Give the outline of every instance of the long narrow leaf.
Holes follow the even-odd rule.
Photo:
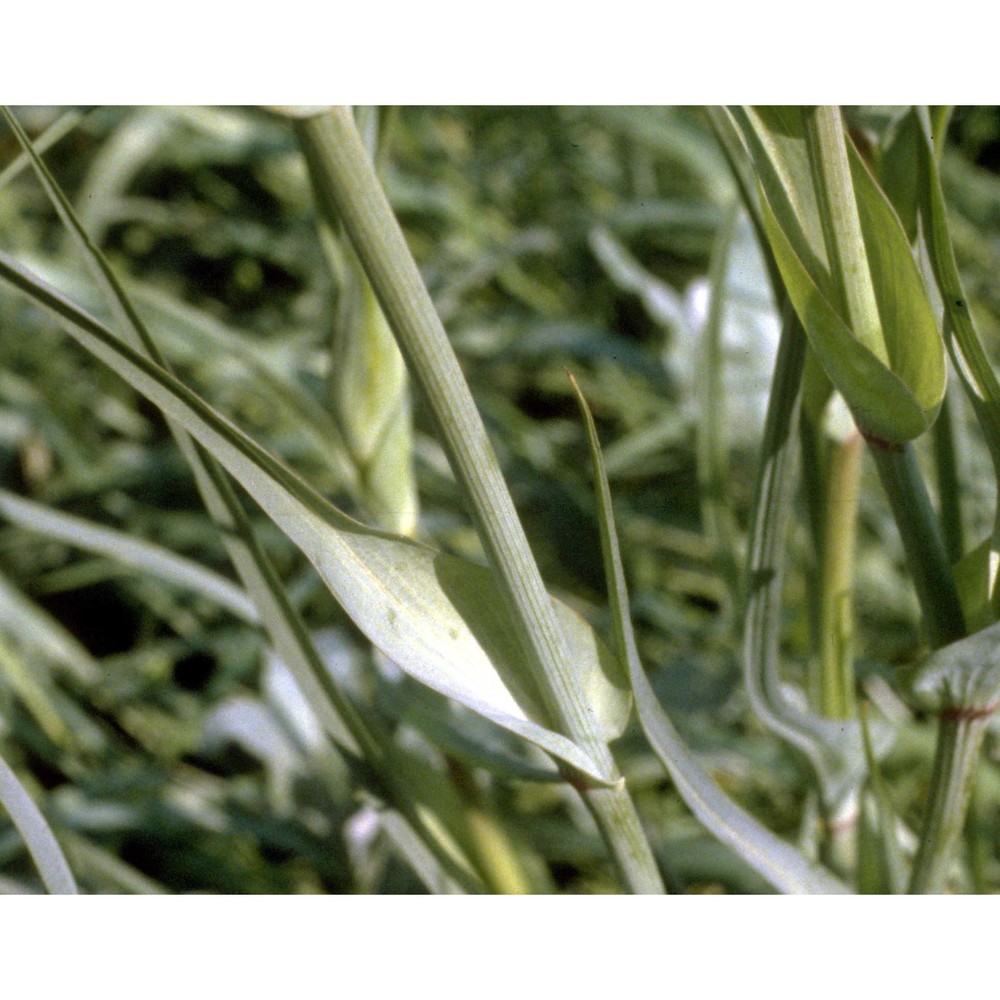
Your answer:
[[[41,134],[34,144],[37,151],[42,152],[52,147],[73,130],[82,120],[84,116],[80,111],[72,110],[64,113]],[[31,159],[26,151],[22,151],[0,171],[0,190],[25,170],[31,168]]]
[[[757,173],[763,222],[788,292],[817,357],[866,434],[895,444],[911,440],[928,428],[935,418],[946,388],[945,346],[905,232],[892,206],[850,141],[846,139],[837,109],[768,108],[734,110],[733,115]],[[846,221],[842,225],[824,224],[835,216]],[[846,232],[850,219],[856,223],[852,233]]]
[[[506,685],[533,709],[521,657],[502,612],[502,602],[488,570],[357,523],[317,495],[311,488],[171,375],[119,341],[107,328],[1,254],[0,276],[49,311],[74,339],[128,381],[133,387],[186,429],[247,491],[310,560],[345,610],[378,648],[425,684],[459,701],[550,752],[599,784],[614,783],[574,742],[532,721]],[[566,643],[570,645],[594,714],[609,738],[620,732],[627,717],[628,695],[616,682],[617,664],[584,621],[566,606],[553,601]]]
[[[46,670],[33,669],[7,642],[0,634],[0,678],[19,698],[41,728],[52,742],[63,748],[71,746],[73,734],[57,703],[58,697],[51,677]]]
[[[948,349],[981,428],[993,463],[996,479],[1000,484],[1000,382],[986,354],[974,325],[954,254],[930,121],[925,111],[920,117],[920,163],[922,170],[919,207],[929,257],[944,305]],[[1000,504],[998,504],[990,547],[988,585],[994,620],[1000,608]]]
[[[737,528],[732,509],[727,502],[726,483],[728,437],[725,430],[723,335],[728,293],[727,273],[735,239],[739,208],[735,203],[728,211],[714,245],[710,267],[710,295],[708,315],[703,333],[704,346],[699,356],[698,389],[697,469],[703,522],[708,536],[715,547],[718,564],[729,589],[730,608],[738,609],[741,604],[741,581],[737,553]]]
[[[170,430],[193,474],[208,513],[220,527],[224,546],[274,645],[312,701],[331,738],[349,750],[356,751],[363,726],[349,724],[353,710],[332,684],[310,642],[305,626],[291,604],[276,571],[257,540],[232,485],[210,455],[199,449],[180,426],[168,420]],[[80,221],[66,197],[14,115],[4,108],[3,114],[31,160],[35,171],[59,216],[73,238],[119,326],[121,336],[140,355],[162,366],[166,362],[103,254]]]
[[[100,676],[99,664],[83,645],[55,618],[30,599],[0,573],[0,627],[13,637],[21,648],[65,668],[84,684],[94,683]]]
[[[6,490],[0,489],[0,515],[24,528],[44,535],[51,540],[59,540],[151,574],[206,596],[244,620],[253,623],[258,621],[257,609],[242,590],[230,581],[190,560],[181,557],[159,546],[22,498]]]
[[[714,783],[685,744],[659,703],[641,665],[629,614],[627,589],[622,565],[609,488],[596,428],[585,399],[571,375],[572,382],[586,423],[597,494],[602,551],[608,583],[615,647],[619,656],[627,666],[641,725],[652,746],[668,771],[685,803],[712,834],[729,847],[779,890],[794,893],[845,893],[850,891],[828,871],[810,862],[791,845],[784,842],[736,804]]]
[[[209,451],[199,447],[167,416],[171,431],[191,469],[209,515],[221,526],[224,543],[243,586],[254,603],[277,653],[286,663],[322,721],[329,737],[351,752],[360,752],[374,769],[380,795],[386,792],[409,821],[419,827],[419,805],[412,790],[396,780],[384,756],[384,738],[373,720],[365,719],[332,681],[299,614],[292,605],[279,576],[257,538],[230,481]],[[165,367],[160,352],[106,259],[80,222],[66,198],[14,116],[4,112],[29,156],[51,201],[76,242],[102,290],[126,340],[144,358]],[[603,685],[613,696],[599,698],[601,705],[612,705],[616,699],[623,700],[613,686]],[[600,685],[602,676],[599,665],[591,675]],[[432,852],[437,852],[436,842],[427,844]]]
[[[61,849],[51,829],[33,800],[8,764],[0,756],[0,803],[7,812],[23,838],[48,892],[52,894],[75,894],[77,890],[75,881]]]

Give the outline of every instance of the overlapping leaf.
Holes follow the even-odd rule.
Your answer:
[[[826,247],[808,146],[806,109],[746,109],[733,112],[757,174],[764,226],[784,282],[816,357],[849,405],[858,424],[869,436],[898,444],[921,435],[933,422],[945,391],[946,377],[943,342],[921,277],[899,218],[852,144],[847,143],[851,177],[868,268],[878,310],[879,330],[874,337],[853,328],[838,303]]]
[[[418,679],[541,747],[599,783],[612,782],[575,743],[533,720],[543,717],[504,613],[502,601],[488,570],[357,523],[323,500],[289,470],[225,420],[171,375],[119,341],[110,331],[18,265],[0,255],[0,276],[50,311],[77,341],[107,364],[181,425],[214,456],[303,551],[346,611],[379,649]],[[601,730],[609,740],[620,733],[627,719],[629,699],[617,672],[617,663],[589,627],[576,613],[555,601],[556,612]]]

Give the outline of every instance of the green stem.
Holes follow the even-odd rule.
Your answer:
[[[941,719],[927,812],[909,887],[909,893],[939,893],[944,890],[957,843],[961,834],[987,722],[987,716],[959,717],[945,713]]]
[[[954,580],[937,519],[918,465],[913,445],[887,446],[880,442],[870,442],[872,454],[899,530],[909,570],[913,580],[922,612],[929,644],[935,649],[965,637],[966,627]]]
[[[991,832],[983,802],[982,783],[973,780],[966,825],[966,837],[970,871],[974,893],[979,894],[987,894],[991,892],[988,874],[988,870],[991,860],[991,844],[987,837],[987,831]]]
[[[820,569],[823,560],[825,516],[829,443],[821,429],[803,407],[801,414],[799,430],[800,470],[800,489],[808,523],[812,558],[806,569],[804,582],[806,587],[808,616],[811,640],[812,663],[818,665],[822,643],[821,623],[823,600]],[[820,672],[817,667],[810,672],[807,687],[807,697],[812,708],[818,712],[821,698]]]
[[[944,544],[911,444],[901,448],[873,448],[876,463],[898,525],[924,617],[929,642],[935,649],[965,637],[966,628]],[[910,893],[933,893],[942,891],[964,822],[975,767],[984,734],[985,720],[980,717],[967,718],[946,713],[940,720],[929,799],[909,888]]]
[[[845,320],[858,339],[884,361],[888,361],[877,304],[866,252],[847,151],[847,143],[839,107],[817,107],[805,115],[809,153],[832,280]]]
[[[961,491],[956,444],[957,416],[952,394],[948,393],[945,397],[933,429],[933,440],[942,532],[948,558],[953,565],[961,559],[965,550],[961,508]]]
[[[821,553],[820,672],[818,687],[819,698],[818,713],[829,718],[851,718],[855,712],[854,676],[852,651],[853,615],[851,598],[862,449],[862,437],[856,431],[843,440],[831,442]]]
[[[727,462],[723,376],[723,335],[726,298],[726,277],[738,216],[735,203],[727,214],[716,238],[709,274],[711,293],[708,316],[703,335],[702,376],[699,380],[699,405],[701,416],[697,432],[697,466],[702,517],[706,533],[713,545],[718,566],[727,584],[731,610],[738,612],[742,604],[742,578],[737,552],[737,532],[732,510],[727,502],[726,482]]]
[[[650,848],[627,790],[581,689],[553,609],[485,429],[454,352],[360,138],[349,108],[336,108],[325,114],[302,118],[295,125],[312,164],[320,196],[328,199],[339,215],[370,280],[409,367],[425,395],[450,463],[463,487],[481,541],[502,592],[509,616],[549,717],[546,721],[578,743],[616,784],[607,790],[577,785],[595,818],[628,887],[637,892],[663,892],[663,885]]]

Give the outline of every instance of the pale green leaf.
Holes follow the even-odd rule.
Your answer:
[[[695,815],[715,837],[730,848],[779,890],[791,893],[846,893],[849,889],[825,869],[810,862],[791,845],[779,838],[729,798],[711,778],[684,743],[657,699],[641,665],[628,610],[628,598],[608,484],[595,425],[586,403],[576,383],[572,381],[586,422],[597,491],[602,550],[608,582],[615,646],[619,656],[627,665],[640,723],[651,745],[670,774],[678,792]]]
[[[922,709],[938,713],[954,713],[960,717],[988,715],[1000,707],[1000,623],[995,623],[963,639],[938,649],[922,660],[902,670],[899,675],[899,683],[908,692],[914,703]]]
[[[927,415],[906,384],[883,364],[875,354],[857,340],[827,298],[822,294],[785,235],[767,202],[763,201],[761,206],[765,227],[788,293],[806,332],[815,355],[833,384],[845,398],[860,428],[867,435],[894,442],[909,440],[922,434],[929,426]]]
[[[852,329],[831,272],[825,247],[820,191],[810,155],[820,155],[810,146],[807,111],[793,109],[746,109],[733,111],[757,173],[764,227],[789,295],[808,335],[814,352],[833,384],[844,397],[865,435],[899,444],[922,434],[934,421],[946,387],[944,344],[920,273],[913,258],[906,232],[887,198],[850,142],[845,143],[851,178],[845,181],[850,198],[852,189],[860,224],[859,253],[864,273],[852,281],[869,282],[878,315],[871,314],[872,329]]]
[[[933,422],[946,390],[947,378],[943,340],[921,275],[910,249],[910,245],[899,218],[854,147],[848,144],[852,175],[866,252],[891,370],[902,380],[924,412],[927,425]]]
[[[802,261],[813,281],[826,297],[831,296],[832,282],[807,147],[806,124],[800,107],[735,107],[730,110],[730,119],[735,124],[752,162],[761,195],[761,203],[766,202],[797,257]]]
[[[35,803],[6,761],[0,756],[0,805],[5,809],[24,840],[48,892],[54,894],[75,894],[77,890],[75,881],[60,847],[51,829]]]
[[[878,171],[880,186],[891,202],[903,226],[910,244],[914,243],[918,235],[917,224],[920,196],[921,178],[920,171],[914,169],[914,165],[919,163],[921,138],[919,120],[913,112],[909,110],[896,124],[880,158]]]
[[[601,784],[614,784],[574,742],[532,721],[527,713],[536,711],[522,657],[512,649],[511,629],[502,612],[502,602],[488,571],[420,545],[361,525],[340,512],[171,375],[119,341],[109,330],[29,273],[0,254],[0,276],[53,314],[74,338],[187,430],[244,488],[310,560],[341,605],[377,648],[417,679],[529,740]],[[608,676],[614,660],[600,652],[600,644],[586,624],[568,608],[558,612],[566,640],[585,658],[577,666],[591,686],[591,710],[609,739],[624,723],[622,707],[628,700]],[[463,617],[482,613],[481,622]],[[515,690],[524,708],[510,691]]]
[[[258,621],[257,609],[243,591],[231,581],[193,562],[154,544],[27,500],[0,488],[0,515],[28,530],[37,532],[52,540],[59,540],[161,578],[206,596],[242,619],[254,623]]]

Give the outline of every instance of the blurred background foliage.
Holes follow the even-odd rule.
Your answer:
[[[604,586],[585,440],[565,371],[574,371],[594,411],[606,452],[644,664],[679,728],[728,792],[782,835],[808,843],[814,816],[806,767],[751,718],[738,676],[739,628],[728,599],[724,559],[703,531],[697,464],[699,337],[709,311],[709,255],[737,193],[706,121],[697,108],[405,108],[383,118],[388,144],[383,180],[483,412],[547,583],[601,626]],[[365,797],[337,791],[322,773],[314,724],[257,630],[205,597],[13,523],[0,522],[0,747],[52,819],[86,892],[420,892],[424,887]],[[234,108],[79,108],[46,159],[132,293],[164,352],[185,380],[351,514],[370,521],[365,495],[331,403],[331,343],[339,290],[294,134],[286,122],[263,110]],[[46,505],[156,543],[231,578],[222,546],[160,416],[20,298],[0,291],[0,487]],[[420,729],[414,687],[375,659],[296,550],[248,504],[266,546],[342,682],[435,771],[471,785],[502,815],[539,886],[587,892],[614,888],[598,836],[561,787],[488,772]],[[745,535],[777,329],[766,281],[748,226],[740,221],[725,283],[724,368],[727,496],[740,546]],[[960,262],[988,347],[995,352],[1000,332],[1000,111],[963,107],[953,117],[944,167]],[[856,581],[859,671],[867,695],[892,712],[891,672],[919,650],[918,614],[893,525],[873,472],[865,468]],[[689,891],[764,892],[764,883],[693,821],[634,726],[616,748],[671,888]],[[99,314],[100,303],[29,169],[0,187],[0,246]],[[415,395],[413,452],[420,502],[417,535],[449,551],[476,556],[479,546],[420,398]],[[915,824],[929,775],[933,726],[913,717],[884,764],[897,808]],[[998,882],[1000,779],[989,760],[982,766],[967,844],[978,889]],[[807,534],[799,525],[788,583],[786,656],[793,671],[809,654]],[[969,423],[961,457],[968,538],[986,535],[994,499],[984,451]],[[0,889],[35,892],[37,877],[6,817],[0,819]],[[876,138],[892,122],[895,108],[849,109],[855,124]],[[69,109],[23,108],[17,112],[31,135],[39,135]],[[20,153],[13,135],[0,130],[0,172]]]

